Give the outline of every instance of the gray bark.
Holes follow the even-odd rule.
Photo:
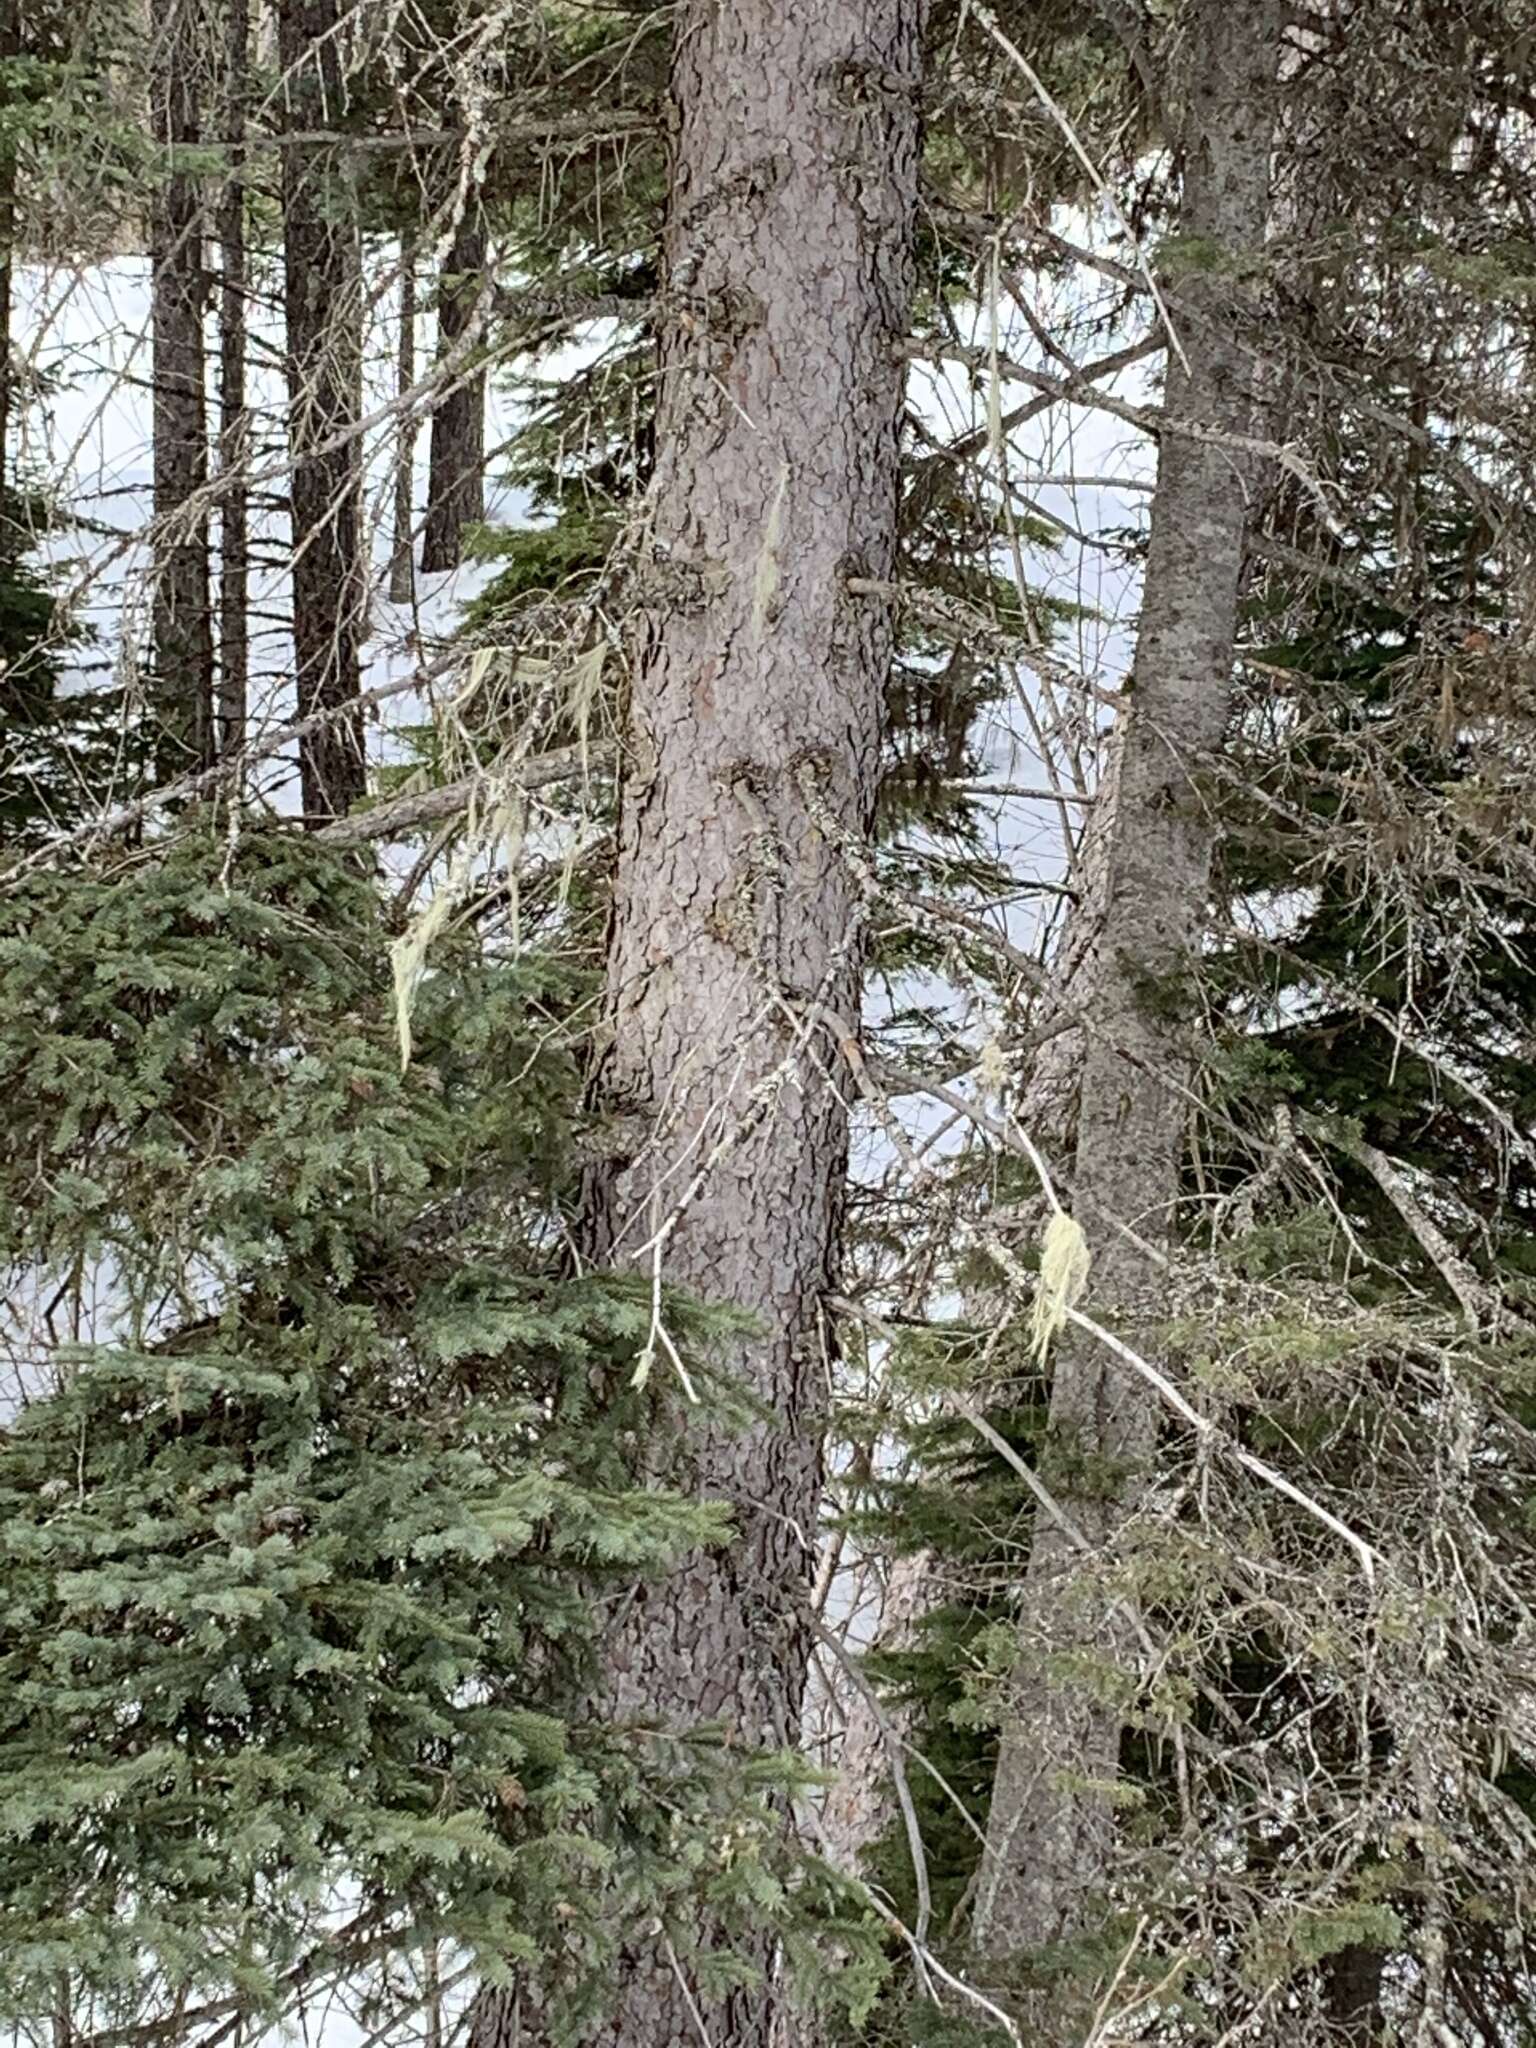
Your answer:
[[[432,414],[429,456],[428,500],[423,533],[421,567],[427,574],[452,569],[461,561],[463,529],[484,519],[484,426],[486,389],[484,368],[453,367],[466,347],[472,347],[488,293],[486,230],[477,192],[468,193],[443,266],[438,299],[438,356],[449,381]]]
[[[225,131],[230,143],[231,169],[219,206],[217,226],[221,254],[219,406],[220,496],[220,571],[218,713],[218,752],[223,759],[236,754],[244,742],[248,687],[249,647],[248,595],[249,573],[248,496],[244,479],[249,429],[246,384],[246,298],[248,286],[243,166],[250,21],[249,0],[227,0],[224,95]]]
[[[1179,436],[1162,444],[1133,687],[1118,741],[1118,786],[1105,844],[1102,912],[1075,976],[1094,993],[1079,1093],[1073,1203],[1094,1250],[1089,1307],[1136,1342],[1161,1309],[1162,1266],[1112,1223],[1126,1223],[1155,1251],[1169,1240],[1182,1169],[1192,1024],[1179,993],[1206,907],[1214,834],[1191,780],[1201,757],[1220,743],[1227,715],[1249,483],[1231,450]],[[1005,1726],[973,1924],[978,1947],[996,1956],[1038,1947],[1084,1932],[1110,1871],[1122,1716],[1100,1693],[1062,1675],[1080,1660],[1127,1678],[1136,1646],[1097,1573],[1139,1496],[1156,1442],[1157,1398],[1102,1348],[1076,1338],[1061,1344],[1054,1366],[1050,1426],[1053,1451],[1079,1453],[1116,1477],[1092,1489],[1059,1475],[1056,1488],[1091,1549],[1085,1560],[1051,1524],[1038,1523],[1022,1600],[1021,1661]],[[1265,235],[1282,14],[1276,0],[1199,0],[1191,34],[1181,231],[1221,251],[1224,266],[1258,250]],[[1248,428],[1253,401],[1249,361],[1219,317],[1189,337],[1190,371],[1169,367],[1168,409],[1232,433]],[[1190,284],[1215,314],[1237,285],[1225,267]]]
[[[289,418],[295,672],[298,716],[347,703],[357,695],[366,585],[360,550],[360,452],[358,436],[361,335],[360,245],[355,194],[340,151],[325,144],[290,142],[283,149],[284,291]],[[324,128],[345,110],[345,90],[338,40],[338,0],[280,0],[278,22],[286,130],[292,135]],[[343,814],[366,788],[361,716],[338,719],[300,742],[303,814],[315,823]]]
[[[186,151],[199,137],[199,86],[204,68],[197,0],[171,0],[153,35],[150,70],[151,129],[166,156],[165,174],[155,189],[151,215],[154,547],[153,642],[150,706],[156,774],[163,782],[210,765],[215,751],[212,622],[210,612],[207,436],[203,321],[206,298],[203,201],[198,178],[185,168]]]
[[[856,1872],[866,1851],[889,1830],[897,1814],[887,1735],[866,1696],[850,1686],[836,1785],[829,1791],[823,1816],[833,1860],[845,1871]],[[1084,972],[1102,926],[1107,892],[1107,845],[1118,785],[1118,748],[1112,736],[1098,780],[1097,800],[1077,845],[1071,876],[1076,895],[1051,963],[1053,988],[1076,1009],[1092,1009]],[[1083,1029],[1075,1024],[1047,1040],[1036,1053],[1015,1112],[1017,1121],[1052,1162],[1072,1152],[1085,1047]],[[918,1621],[953,1595],[933,1554],[926,1552],[898,1556],[891,1569],[877,1637],[880,1649],[905,1649],[915,1638]],[[967,1315],[979,1326],[1004,1320],[1010,1312],[1008,1302],[992,1293],[967,1302]],[[909,1743],[917,1717],[912,1710],[888,1701],[882,1710],[891,1738]]]
[[[869,1849],[882,1838],[898,1816],[889,1746],[910,1742],[915,1716],[909,1709],[888,1703],[878,1715],[867,1693],[836,1670],[828,1682],[846,1708],[835,1783],[828,1790],[822,1812],[827,1854],[839,1869],[856,1876]],[[946,1597],[931,1551],[898,1555],[889,1569],[875,1642],[880,1649],[890,1651],[911,1647],[917,1622]]]
[[[845,1112],[821,1071],[839,1058],[827,1019],[856,1030],[860,989],[859,892],[844,857],[814,823],[820,805],[860,838],[872,823],[892,628],[886,600],[848,591],[850,578],[888,579],[894,566],[902,379],[897,349],[908,321],[917,181],[921,0],[685,0],[676,23],[674,147],[665,251],[671,309],[662,328],[656,472],[649,504],[649,599],[634,651],[629,766],[622,791],[599,1093],[606,1106],[648,1119],[652,1141],[594,1193],[593,1252],[648,1267],[645,1241],[667,1222],[682,1186],[727,1131],[741,1131],[671,1230],[663,1268],[672,1283],[753,1312],[763,1334],[728,1346],[720,1364],[768,1406],[774,1422],[740,1434],[691,1430],[671,1480],[734,1505],[739,1534],[724,1552],[693,1555],[668,1583],[643,1590],[615,1628],[608,1667],[613,1709],[729,1723],[744,1743],[794,1744],[804,1688],[825,1375],[822,1303],[836,1260],[846,1140]],[[663,1950],[628,1957],[606,2048],[697,2048],[701,2030],[721,2048],[765,2048],[775,2029],[771,1949],[763,1945],[764,1987],[691,2007]],[[485,1999],[472,2048],[499,2048],[514,2038],[511,2002]]]

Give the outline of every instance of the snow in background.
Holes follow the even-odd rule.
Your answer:
[[[150,565],[145,536],[152,512],[149,265],[126,257],[80,273],[17,271],[13,343],[42,386],[21,428],[19,470],[45,482],[69,518],[46,542],[59,589],[90,632],[89,644],[72,656],[77,684],[111,667],[132,669],[147,640]],[[1027,553],[1032,586],[1080,608],[1080,618],[1053,647],[1059,659],[1108,691],[1128,670],[1139,576],[1124,554],[1097,544],[1097,535],[1143,524],[1156,459],[1148,444],[1100,413],[1054,408],[1010,441],[1010,473],[1043,511],[1061,523],[1059,546]],[[254,738],[294,718],[280,320],[275,284],[257,276],[250,309],[249,400],[257,420],[250,524],[252,560],[249,730]],[[373,597],[362,687],[372,689],[410,674],[423,648],[443,640],[495,568],[477,564],[417,581],[412,607],[386,599],[398,428],[390,416],[365,438],[365,519],[373,570]],[[994,850],[1021,884],[1062,879],[1070,857],[1057,804],[1002,794],[987,802]],[[1042,709],[1034,678],[1021,668],[1014,705],[999,707],[981,738],[987,782],[1043,786],[1046,774],[1026,713]],[[370,415],[394,399],[399,284],[379,257],[366,327],[364,412]],[[935,435],[947,439],[985,424],[985,399],[962,370],[915,372],[912,400]],[[321,2048],[355,2048],[364,2030],[335,2003],[307,2012],[297,2036]],[[1037,944],[1046,897],[1020,892],[995,912],[1015,944]],[[420,722],[427,709],[408,691],[368,727],[371,759],[391,758],[390,726]],[[297,760],[279,756],[262,767],[259,792],[281,812],[297,809]],[[878,1181],[893,1161],[889,1141],[868,1123],[856,1131],[853,1167],[860,1180]],[[913,1141],[946,1150],[961,1134],[940,1135],[942,1107],[905,1101],[900,1111]],[[487,479],[487,521],[513,525],[528,519],[527,501],[498,481],[493,467]],[[517,431],[517,415],[492,376],[486,446],[504,446]],[[933,981],[919,991],[925,1000],[947,1002],[957,1028],[986,1030],[962,997]],[[425,509],[428,433],[415,436],[413,479],[417,531]],[[1040,360],[1023,323],[1003,329],[1002,346],[1023,361]],[[833,1602],[855,1641],[866,1631],[852,1610],[854,1581],[846,1576]],[[433,359],[433,320],[423,311],[416,326],[417,373]],[[572,366],[605,343],[608,330],[595,328],[566,355]],[[1128,373],[1109,386],[1130,399],[1148,395],[1141,373]],[[974,340],[985,345],[987,324],[978,310]],[[16,1391],[0,1386],[0,1410]]]

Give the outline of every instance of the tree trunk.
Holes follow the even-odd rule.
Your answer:
[[[823,1816],[833,1860],[844,1872],[857,1873],[863,1855],[888,1831],[898,1812],[889,1764],[888,1740],[909,1741],[918,1718],[911,1708],[895,1702],[884,1703],[884,1731],[867,1697],[851,1688],[836,1783],[828,1793]],[[1083,972],[1102,921],[1107,888],[1107,821],[1112,818],[1118,781],[1118,747],[1112,740],[1101,765],[1094,807],[1078,840],[1071,876],[1075,897],[1051,962],[1052,987],[1075,1008],[1092,1010]],[[1047,1040],[1036,1052],[1014,1116],[1051,1162],[1066,1159],[1074,1149],[1079,1084],[1085,1051],[1082,1028],[1074,1025]],[[893,1562],[875,1644],[881,1651],[904,1650],[916,1639],[922,1618],[953,1597],[940,1557],[926,1551],[898,1556]],[[990,1289],[965,1300],[965,1314],[976,1327],[996,1326],[1017,1309]]]
[[[17,159],[14,139],[0,134],[0,553],[5,548],[10,511],[6,496],[11,470],[12,381],[11,352],[13,244],[16,230]],[[19,0],[0,0],[0,65],[14,59],[20,54]],[[0,105],[9,94],[0,87]]]
[[[1110,1222],[1120,1219],[1155,1251],[1169,1240],[1181,1177],[1192,1022],[1177,994],[1205,914],[1213,838],[1207,811],[1191,784],[1201,756],[1220,744],[1227,715],[1249,482],[1233,449],[1170,433],[1163,436],[1133,686],[1118,742],[1118,784],[1105,847],[1104,913],[1076,975],[1093,996],[1079,1096],[1073,1205],[1094,1250],[1089,1307],[1136,1343],[1161,1309],[1162,1265]],[[1050,1425],[1052,1460],[1114,1474],[1096,1489],[1059,1475],[1054,1483],[1093,1553],[1085,1561],[1051,1523],[1038,1522],[1022,1601],[1021,1664],[1005,1725],[973,1926],[978,1946],[997,1956],[1073,1937],[1086,1929],[1110,1868],[1122,1717],[1104,1689],[1062,1676],[1073,1665],[1124,1681],[1135,1648],[1095,1575],[1143,1488],[1159,1422],[1156,1396],[1101,1348],[1074,1336],[1055,1358]],[[1201,0],[1192,34],[1181,230],[1240,262],[1264,241],[1282,15],[1277,0]],[[1169,367],[1167,413],[1231,433],[1251,428],[1251,369],[1226,320],[1188,335],[1190,370]],[[1188,288],[1215,311],[1237,287],[1223,273],[1207,273]]]
[[[248,686],[248,589],[249,577],[248,498],[244,479],[249,429],[246,390],[246,297],[248,289],[243,164],[249,33],[249,0],[227,0],[224,92],[226,132],[230,142],[231,168],[220,203],[217,226],[221,253],[220,338],[220,615],[218,703],[218,748],[221,759],[234,755],[244,742]]]
[[[414,463],[417,434],[415,413],[405,410],[399,418],[393,500],[392,541],[388,593],[391,603],[411,604],[414,596]],[[401,232],[399,248],[400,298],[397,340],[396,394],[402,401],[415,384],[416,242],[414,231],[407,229]]]
[[[864,1856],[886,1833],[898,1816],[889,1744],[909,1742],[916,1717],[911,1709],[888,1702],[878,1715],[868,1693],[853,1684],[840,1669],[835,1669],[827,1683],[846,1708],[835,1783],[828,1789],[822,1811],[826,1853],[838,1869],[858,1876]],[[943,1602],[945,1595],[937,1560],[930,1551],[898,1555],[891,1563],[872,1646],[889,1653],[912,1647],[918,1622]]]
[[[729,1723],[743,1743],[794,1744],[806,1669],[826,1364],[822,1300],[836,1261],[847,1138],[835,1036],[859,1028],[860,892],[843,851],[815,820],[862,840],[873,818],[892,627],[886,602],[847,590],[849,579],[890,577],[895,555],[902,379],[896,350],[909,321],[923,0],[685,0],[675,28],[675,104],[656,465],[630,708],[631,758],[622,793],[599,1090],[606,1103],[652,1120],[650,1142],[594,1194],[593,1252],[648,1271],[658,1231],[669,1281],[752,1312],[761,1333],[724,1345],[720,1365],[771,1410],[773,1423],[743,1432],[689,1431],[672,1481],[733,1504],[739,1534],[724,1552],[694,1555],[668,1583],[641,1590],[616,1627],[608,1665],[613,1709]],[[615,2048],[766,2048],[778,2003],[765,1941],[765,1987],[694,2001],[662,1950],[627,1958],[614,2019],[597,2038]],[[472,2048],[495,2048],[513,2038],[511,2002],[486,1998]]]
[[[203,203],[197,176],[182,166],[188,146],[198,142],[198,88],[203,68],[197,0],[170,0],[152,41],[150,76],[151,124],[155,141],[167,152],[166,173],[155,192],[151,217],[154,554],[153,647],[150,704],[156,774],[166,781],[210,765],[215,751],[213,654],[209,574],[208,468],[203,325],[205,295]]]
[[[365,584],[360,548],[361,461],[358,432],[361,347],[361,278],[356,196],[339,150],[323,144],[291,144],[283,150],[284,284],[289,421],[296,697],[299,716],[347,704],[358,695]],[[278,23],[286,125],[296,131],[336,128],[346,107],[335,0],[280,0]],[[345,812],[366,790],[362,720],[353,710],[300,741],[302,800],[306,820],[316,825]]]
[[[483,317],[488,243],[477,191],[467,192],[438,286],[438,364],[448,378],[448,387],[437,403],[431,418],[428,497],[422,547],[421,569],[429,573],[453,569],[460,561],[463,528],[484,519],[484,426],[486,381],[483,366],[465,370],[460,357],[466,346],[472,347]]]

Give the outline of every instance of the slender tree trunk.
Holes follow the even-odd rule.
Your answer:
[[[669,293],[708,310],[664,318],[646,602],[633,665],[630,766],[622,793],[607,988],[603,1099],[654,1124],[642,1153],[595,1192],[593,1252],[647,1271],[657,1241],[669,1281],[752,1312],[761,1334],[731,1342],[721,1363],[775,1418],[745,1433],[690,1433],[674,1481],[733,1504],[739,1533],[725,1552],[694,1555],[668,1583],[640,1591],[615,1627],[608,1671],[614,1710],[729,1723],[745,1743],[794,1744],[805,1677],[826,1364],[822,1301],[836,1258],[847,1134],[840,1089],[827,1081],[839,1032],[857,1032],[860,994],[859,891],[836,835],[864,836],[873,817],[892,626],[884,601],[848,591],[850,579],[888,577],[894,565],[902,382],[896,351],[908,323],[917,178],[922,0],[685,0],[676,23],[674,152],[665,251]],[[766,1988],[690,1997],[663,1950],[628,1956],[606,2048],[765,2048],[778,2004],[765,1944]],[[473,2048],[499,2048],[513,2039],[514,2002],[483,2000]]]
[[[833,1858],[841,1870],[856,1872],[866,1851],[886,1833],[898,1815],[887,1743],[909,1741],[918,1717],[912,1708],[894,1701],[884,1703],[884,1730],[866,1696],[851,1689],[836,1783],[827,1796],[823,1817]],[[1083,971],[1103,919],[1107,887],[1107,837],[1118,785],[1118,746],[1111,741],[1101,768],[1094,808],[1078,841],[1071,875],[1075,897],[1051,963],[1053,988],[1076,1007],[1092,1009]],[[1082,1029],[1074,1025],[1050,1038],[1035,1054],[1015,1117],[1052,1162],[1068,1158],[1074,1149],[1079,1086],[1085,1050]],[[906,1649],[915,1640],[921,1619],[950,1598],[939,1557],[928,1550],[895,1558],[875,1644],[883,1651]],[[1008,1302],[993,1292],[979,1292],[965,1304],[966,1316],[978,1327],[995,1326],[1010,1314]]]
[[[480,325],[486,284],[487,238],[478,192],[465,195],[463,210],[446,257],[438,294],[438,361],[449,377],[449,387],[439,400],[431,418],[428,500],[423,536],[421,566],[425,573],[455,568],[460,561],[463,529],[484,519],[484,425],[486,384],[484,368],[451,367]]]
[[[388,590],[391,602],[409,605],[414,595],[414,464],[417,433],[414,413],[402,412],[399,423],[393,501],[392,545]],[[403,399],[415,384],[416,262],[416,238],[413,230],[402,230],[399,247],[400,299],[397,341],[397,396]]]
[[[243,151],[250,23],[249,0],[227,0],[224,95],[226,131],[230,143],[231,169],[221,199],[217,224],[221,256],[220,335],[220,617],[218,703],[218,749],[224,759],[238,751],[244,740],[248,688],[248,589],[249,577],[248,498],[244,479],[249,429],[246,388],[246,323],[247,269]]]
[[[1106,844],[1102,917],[1078,972],[1092,993],[1093,1029],[1083,1049],[1073,1201],[1094,1253],[1089,1306],[1136,1342],[1162,1308],[1162,1268],[1155,1251],[1169,1239],[1182,1170],[1191,1024],[1177,997],[1205,913],[1213,839],[1207,811],[1191,784],[1201,756],[1219,744],[1226,721],[1249,482],[1233,449],[1173,434],[1163,437],[1133,687],[1119,740],[1118,781]],[[1159,1424],[1156,1398],[1104,1349],[1073,1337],[1055,1359],[1049,1446],[1056,1486],[1094,1554],[1085,1560],[1050,1523],[1038,1522],[1022,1603],[1021,1667],[1002,1744],[973,1928],[979,1947],[998,1956],[1082,1933],[1110,1868],[1122,1717],[1109,1686],[1067,1678],[1069,1669],[1124,1677],[1135,1649],[1097,1572],[1143,1487]],[[1256,252],[1265,235],[1282,13],[1276,0],[1200,0],[1192,33],[1181,230],[1237,261]],[[1250,428],[1253,399],[1250,364],[1223,321],[1189,334],[1190,370],[1169,369],[1167,412],[1233,433]],[[1217,308],[1238,286],[1214,272],[1190,287]],[[1081,1461],[1116,1476],[1095,1489],[1070,1476]],[[1151,1247],[1152,1255],[1106,1220],[1123,1220]]]
[[[829,1859],[848,1874],[858,1875],[864,1855],[882,1838],[898,1816],[889,1742],[909,1742],[916,1717],[911,1709],[893,1703],[885,1705],[878,1716],[868,1696],[838,1671],[829,1680],[830,1687],[847,1704],[835,1783],[828,1790],[821,1815]],[[937,1561],[930,1551],[899,1555],[890,1566],[874,1644],[885,1653],[911,1648],[920,1619],[941,1604],[944,1594]]]
[[[16,225],[17,168],[15,143],[7,137],[0,137],[0,550],[4,549],[9,510],[5,496],[11,473],[12,376],[11,363],[12,289],[13,244]],[[20,53],[19,0],[0,0],[0,64],[14,59]],[[0,86],[0,105],[7,95]]]
[[[167,153],[166,172],[155,193],[151,224],[153,380],[154,599],[151,710],[156,773],[166,780],[209,765],[215,753],[213,650],[209,574],[208,467],[203,320],[205,304],[204,213],[198,178],[181,165],[199,134],[198,88],[203,68],[198,0],[170,0],[154,29],[150,69],[151,126],[156,141]]]
[[[361,347],[361,279],[356,195],[337,147],[304,143],[283,151],[284,289],[289,416],[296,696],[300,716],[347,704],[358,694],[365,583],[360,547],[361,460],[358,432]],[[344,115],[345,89],[337,38],[338,0],[279,0],[279,51],[287,126],[294,131],[336,128]],[[362,717],[348,712],[300,743],[303,813],[314,824],[344,813],[366,788]]]

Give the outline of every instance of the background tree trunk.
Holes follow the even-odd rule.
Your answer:
[[[11,345],[13,247],[17,220],[17,168],[15,143],[10,137],[0,137],[0,522],[10,519],[3,497],[10,478],[12,393]],[[20,51],[19,0],[0,0],[0,65],[16,58]],[[0,105],[9,95],[0,89]]]
[[[360,548],[360,449],[357,435],[361,352],[360,250],[355,193],[335,147],[302,143],[283,150],[284,290],[289,417],[296,694],[300,716],[348,702],[358,694],[365,583]],[[346,106],[335,0],[280,0],[278,23],[287,128],[317,130],[337,127]],[[351,712],[300,743],[302,799],[305,818],[318,822],[344,813],[366,788],[362,717]]]
[[[414,465],[417,429],[415,413],[405,412],[399,418],[393,499],[392,540],[388,593],[391,603],[410,604],[414,596]],[[400,297],[397,340],[396,389],[402,400],[415,384],[416,262],[416,238],[413,230],[404,229],[399,241]]]
[[[794,1744],[806,1671],[827,1341],[821,1306],[836,1260],[847,1140],[841,1089],[828,1085],[840,1031],[857,1032],[860,996],[859,891],[842,852],[815,823],[818,811],[861,840],[872,822],[892,628],[885,602],[847,591],[849,578],[888,578],[895,556],[902,377],[896,351],[909,321],[923,0],[687,0],[676,27],[676,124],[666,248],[668,289],[710,312],[664,322],[646,609],[635,652],[607,981],[608,1048],[597,1081],[604,1102],[653,1121],[643,1152],[594,1194],[593,1252],[647,1269],[658,1230],[669,1281],[754,1314],[761,1334],[726,1345],[721,1363],[775,1418],[744,1433],[690,1431],[674,1481],[733,1504],[740,1534],[728,1550],[694,1556],[667,1584],[641,1590],[616,1626],[609,1667],[614,1710],[729,1723],[744,1743]],[[701,2029],[722,2048],[762,2048],[773,2030],[774,1990],[742,1990],[693,2010],[664,1952],[628,1958],[615,2019],[599,2038],[613,2048],[697,2048]],[[473,2048],[497,2048],[512,2037],[509,2001],[484,2000]],[[680,1217],[675,1205],[690,1179],[720,1150]]]
[[[217,223],[221,261],[219,402],[220,406],[220,615],[218,701],[218,747],[221,758],[237,752],[244,740],[248,685],[248,594],[249,572],[248,501],[245,473],[248,433],[246,382],[246,320],[247,270],[243,160],[250,25],[249,0],[227,0],[224,99],[232,167],[221,198]]]
[[[1134,1341],[1162,1309],[1163,1270],[1156,1254],[1170,1234],[1183,1163],[1190,1028],[1175,989],[1205,913],[1213,837],[1207,811],[1191,785],[1201,756],[1220,742],[1226,721],[1248,493],[1243,462],[1231,449],[1170,433],[1163,436],[1133,686],[1118,742],[1117,785],[1107,839],[1102,919],[1074,976],[1093,996],[1079,1097],[1073,1205],[1094,1250],[1089,1306]],[[1092,1553],[1085,1561],[1051,1523],[1037,1519],[1023,1601],[1022,1665],[1005,1725],[973,1926],[977,1944],[994,1955],[1035,1948],[1082,1932],[1109,1870],[1122,1715],[1098,1690],[1059,1675],[1069,1660],[1125,1671],[1134,1649],[1105,1589],[1091,1582],[1142,1487],[1159,1424],[1156,1398],[1103,1348],[1073,1336],[1055,1357],[1050,1428],[1053,1451],[1083,1456],[1117,1477],[1095,1491],[1057,1475],[1055,1484]],[[1256,250],[1265,237],[1281,19],[1276,0],[1201,0],[1191,31],[1182,234],[1215,246],[1230,263]],[[1237,433],[1251,426],[1252,365],[1224,322],[1202,323],[1187,339],[1191,368],[1169,367],[1168,414]],[[1217,311],[1232,279],[1212,272],[1188,288]],[[1126,1223],[1151,1252],[1113,1226]]]
[[[484,428],[486,385],[484,368],[466,369],[448,369],[449,387],[437,403],[431,418],[428,497],[420,563],[425,573],[454,569],[461,559],[462,529],[484,519]],[[438,299],[438,364],[449,363],[480,323],[486,284],[487,238],[478,192],[467,192],[440,279]]]
[[[150,72],[151,124],[155,140],[167,153],[166,175],[155,191],[150,232],[152,266],[154,575],[151,711],[156,774],[165,781],[209,765],[215,754],[213,650],[209,574],[208,466],[203,321],[206,296],[203,205],[198,178],[184,166],[186,149],[199,139],[199,86],[205,69],[196,0],[171,0],[154,27]]]
[[[886,1833],[898,1815],[890,1751],[891,1742],[908,1743],[916,1716],[909,1707],[887,1702],[878,1715],[868,1693],[854,1684],[835,1666],[826,1683],[846,1709],[835,1782],[828,1790],[822,1811],[827,1854],[840,1870],[857,1876],[864,1856]],[[931,1551],[898,1554],[888,1572],[873,1646],[889,1653],[911,1647],[919,1620],[945,1599],[940,1569]]]
[[[889,1739],[866,1694],[842,1681],[848,1704],[837,1781],[828,1793],[823,1815],[831,1854],[841,1870],[857,1873],[863,1855],[889,1830],[898,1812],[889,1764]],[[1093,999],[1084,972],[1104,917],[1108,875],[1107,846],[1118,785],[1119,747],[1113,734],[1103,755],[1092,812],[1078,839],[1072,867],[1073,901],[1051,963],[1052,987],[1078,1010],[1092,1013]],[[1079,1087],[1085,1053],[1083,1028],[1075,1024],[1049,1038],[1034,1054],[1015,1118],[1053,1163],[1074,1152]],[[921,1620],[953,1596],[941,1558],[925,1551],[898,1555],[891,1565],[875,1646],[886,1652],[907,1649],[917,1639]],[[996,1327],[1018,1308],[1003,1295],[991,1290],[966,1301],[966,1316],[979,1328]],[[920,1717],[910,1705],[888,1699],[882,1707],[886,1728],[898,1743],[910,1741]]]

